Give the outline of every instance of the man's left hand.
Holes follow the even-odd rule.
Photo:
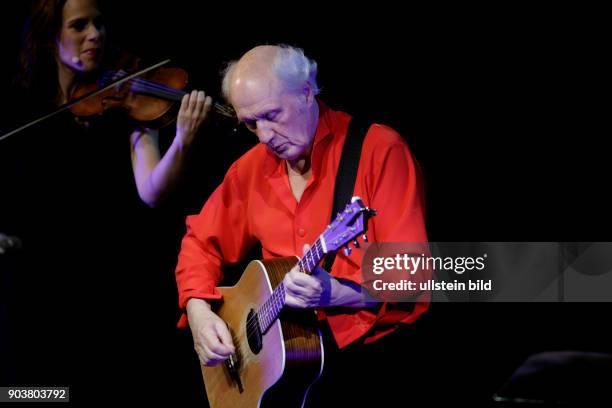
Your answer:
[[[287,306],[297,308],[312,308],[330,306],[331,302],[332,285],[334,278],[326,271],[322,268],[318,267],[309,275],[299,271],[297,264],[291,271],[286,274],[284,279],[285,293],[285,302]],[[304,246],[304,252],[307,252],[309,246]]]

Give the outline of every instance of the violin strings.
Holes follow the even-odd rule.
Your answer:
[[[127,82],[130,86],[135,92],[148,92],[155,96],[167,99],[179,101],[186,92],[172,88],[141,78],[135,78]],[[116,75],[116,71],[112,71],[105,74],[105,77],[112,76]],[[132,86],[136,84],[136,87]]]
[[[144,92],[149,92],[156,96],[163,97],[169,99],[178,101],[182,97],[181,93],[171,88],[145,80],[141,79],[134,79],[130,84],[132,89],[137,92],[139,91]]]
[[[173,88],[167,87],[163,85],[140,78],[135,78],[129,82],[133,91],[136,92],[148,92],[155,96],[176,101],[180,101],[187,92]],[[230,107],[214,101],[213,108],[219,113],[228,117],[235,118],[235,111]]]
[[[142,85],[147,89],[153,90],[156,95],[164,97],[171,97],[179,102],[185,94],[186,95],[188,92],[172,88],[166,87],[165,86],[141,79],[136,79],[138,80],[134,80],[137,85]],[[230,117],[236,117],[233,109],[225,105],[221,104],[217,102],[214,102],[214,109],[223,114]]]
[[[129,81],[129,82],[138,86],[143,86],[134,91],[140,90],[142,92],[149,91],[152,95],[171,100],[180,101],[181,99],[187,92],[173,88],[167,87],[163,85],[140,78],[136,78]],[[214,102],[213,108],[218,112],[224,115],[232,118],[236,117],[235,112],[232,108],[226,105]],[[109,77],[116,78],[117,71],[109,71],[104,76],[103,81],[107,81]]]

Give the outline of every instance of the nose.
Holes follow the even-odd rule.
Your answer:
[[[88,41],[97,42],[100,38],[101,34],[101,30],[94,24],[90,23],[88,28],[87,35],[87,37],[86,37]]]
[[[260,142],[264,144],[268,144],[273,137],[274,133],[269,124],[262,120],[258,120],[256,124],[256,134]]]

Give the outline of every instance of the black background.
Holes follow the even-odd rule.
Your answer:
[[[610,241],[608,140],[610,127],[604,121],[604,72],[609,72],[598,10],[578,10],[567,8],[440,8],[420,10],[374,3],[362,8],[331,9],[330,5],[300,4],[206,4],[195,7],[195,2],[179,1],[157,3],[134,1],[110,4],[109,28],[119,43],[153,59],[171,58],[190,72],[192,85],[219,95],[219,72],[225,61],[236,58],[256,44],[282,42],[300,46],[319,63],[319,83],[323,90],[321,97],[334,108],[372,117],[401,131],[423,168],[427,187],[427,222],[430,241]],[[449,387],[458,393],[457,400],[483,404],[527,354],[545,349],[571,348],[609,351],[610,339],[601,333],[610,309],[609,304],[435,304],[424,329],[431,346],[432,364],[456,374],[456,382],[439,384],[432,377],[432,390]],[[175,229],[175,235],[153,250],[163,259],[153,277],[160,282],[157,310],[166,310],[157,323],[162,327],[153,341],[159,355],[133,379],[135,388],[159,399],[195,402],[204,395],[188,332],[173,329],[178,314],[171,265],[181,231]],[[182,228],[183,214],[193,212],[221,179],[230,162],[256,141],[243,131],[234,133],[223,131],[216,135],[207,134],[205,159],[206,178],[190,173],[179,198],[160,212],[156,220],[165,228]],[[3,12],[2,37],[3,75],[7,80],[12,75],[26,4]],[[133,364],[125,353],[125,366]]]

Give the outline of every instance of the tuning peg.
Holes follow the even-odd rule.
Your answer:
[[[368,238],[366,234],[364,233],[362,236],[362,238],[364,242],[368,242]]]
[[[352,251],[350,247],[348,246],[347,245],[344,249],[344,255],[348,257],[348,255],[349,257]]]
[[[360,248],[360,245],[357,239],[356,238],[353,242],[354,247],[356,248]]]

